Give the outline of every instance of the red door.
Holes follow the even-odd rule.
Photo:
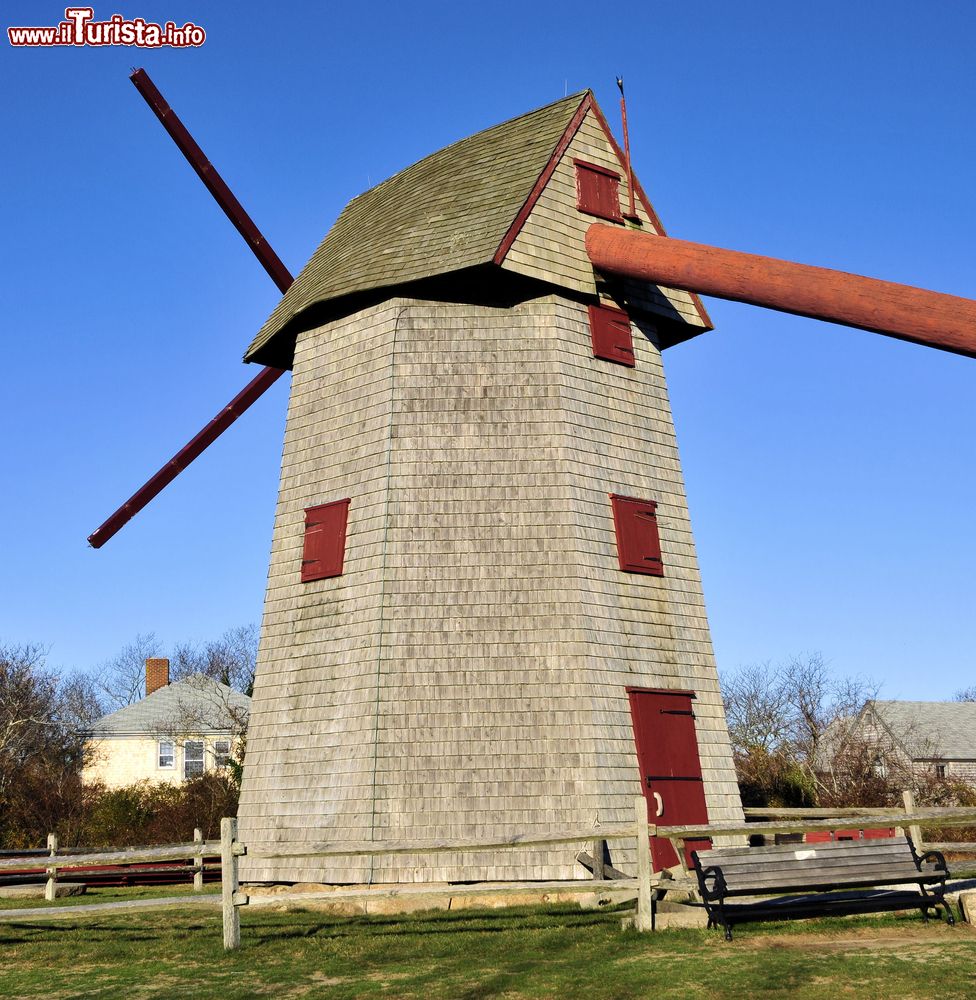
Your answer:
[[[628,688],[635,740],[643,790],[651,823],[670,826],[704,823],[708,821],[693,709],[694,692],[656,689]],[[667,839],[651,837],[653,866],[656,871],[679,864],[674,848]],[[691,868],[690,851],[710,848],[711,842],[707,840],[685,841],[685,863]]]

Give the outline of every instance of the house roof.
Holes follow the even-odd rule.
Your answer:
[[[936,759],[959,760],[976,759],[976,702],[875,701],[867,703],[893,737],[900,743],[913,759]]]
[[[351,201],[248,347],[243,360],[281,366],[289,363],[301,315],[312,307],[356,293],[372,292],[488,264],[498,264],[505,258],[523,211],[539,195],[536,186],[553,160],[558,160],[584,115],[591,109],[604,121],[588,89],[456,142],[410,166]],[[657,228],[664,231],[637,181],[635,189]],[[708,330],[710,323],[696,296],[691,297]]]
[[[123,735],[195,733],[211,731],[224,732],[240,729],[241,719],[249,713],[251,698],[201,674],[195,674],[182,680],[166,685],[139,701],[103,717],[93,724],[91,732],[95,735]]]

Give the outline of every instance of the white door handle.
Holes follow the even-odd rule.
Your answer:
[[[657,792],[651,792],[656,804],[655,819],[664,815],[664,807],[661,795]]]

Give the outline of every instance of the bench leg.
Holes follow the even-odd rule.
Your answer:
[[[718,923],[723,927],[725,940],[730,942],[733,938],[731,925],[722,905],[722,901],[720,899],[718,909]]]

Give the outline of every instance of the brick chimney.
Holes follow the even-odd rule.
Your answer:
[[[145,660],[146,672],[146,692],[147,696],[157,690],[169,684],[169,660],[165,658],[149,658]]]

